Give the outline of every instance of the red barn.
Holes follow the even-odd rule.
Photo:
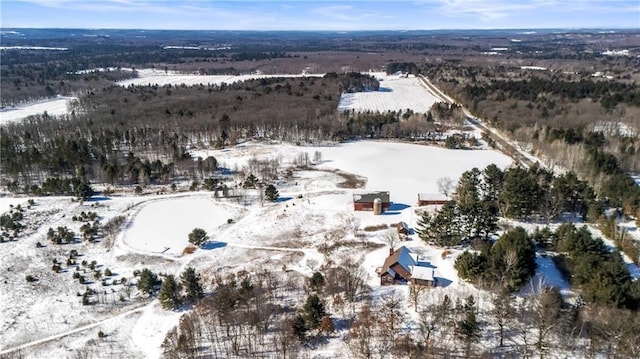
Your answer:
[[[382,211],[387,211],[390,207],[390,194],[387,190],[387,192],[375,192],[359,194],[353,194],[354,210],[357,211],[374,211],[374,202],[376,199],[380,199],[382,207]]]
[[[451,200],[447,197],[442,194],[438,193],[419,193],[418,196],[418,206],[435,205],[444,205],[447,201]]]

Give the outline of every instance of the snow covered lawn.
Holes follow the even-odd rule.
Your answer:
[[[538,255],[536,258],[537,269],[535,275],[531,279],[529,284],[522,288],[522,293],[532,293],[530,292],[538,293],[540,289],[547,287],[553,287],[559,289],[560,291],[565,297],[571,293],[570,285],[559,270],[557,268],[551,256],[544,256]]]

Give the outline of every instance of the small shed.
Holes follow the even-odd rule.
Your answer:
[[[407,223],[404,222],[400,222],[395,225],[398,234],[405,237],[409,236],[411,232],[409,227]]]
[[[435,205],[443,205],[450,200],[447,196],[439,193],[418,193],[418,206]]]
[[[386,192],[382,191],[383,192],[373,192],[367,193],[353,194],[353,198],[354,208],[355,211],[374,211],[374,202],[379,199],[381,207],[382,212],[389,210],[390,204],[390,194],[387,190]]]

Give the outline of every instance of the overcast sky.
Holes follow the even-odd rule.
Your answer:
[[[21,27],[167,29],[269,30],[379,30],[545,28],[640,28],[640,0],[469,0],[359,1],[291,1],[249,0],[227,1],[204,0],[196,1],[144,0],[0,0],[2,28]]]

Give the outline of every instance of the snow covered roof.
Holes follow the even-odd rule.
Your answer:
[[[398,263],[402,265],[405,268],[410,271],[411,267],[416,265],[417,263],[417,255],[413,254],[409,249],[403,246],[398,250],[399,254],[398,259]]]
[[[384,203],[390,202],[390,193],[387,191],[383,191],[379,192],[374,192],[357,194],[353,194],[353,199],[355,203],[373,203],[376,198],[380,198],[380,200]]]
[[[432,281],[434,280],[434,276],[435,270],[433,267],[428,267],[415,265],[411,267],[412,278],[415,279]]]
[[[402,246],[395,251],[386,259],[381,272],[382,273],[388,272],[392,275],[395,275],[395,272],[390,268],[397,263],[405,269],[409,273],[411,273],[411,268],[417,264],[417,256],[411,252],[408,248]]]
[[[440,193],[419,193],[418,196],[419,201],[448,201],[449,199],[448,197]]]

